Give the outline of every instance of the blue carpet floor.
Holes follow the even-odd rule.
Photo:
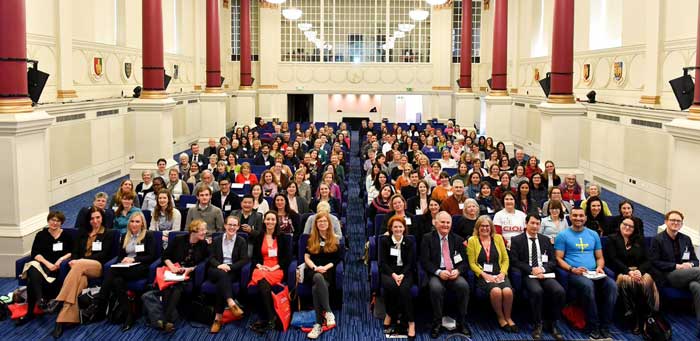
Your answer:
[[[352,135],[353,141],[353,150],[349,165],[349,194],[350,200],[347,212],[347,227],[346,232],[351,248],[346,255],[345,276],[342,311],[337,312],[338,328],[321,335],[322,340],[384,340],[380,320],[374,318],[369,310],[369,287],[366,267],[362,262],[364,241],[363,201],[359,194],[360,170],[360,160],[355,157],[359,143],[358,135],[355,131]],[[262,338],[246,327],[257,317],[252,312],[243,320],[224,326],[220,334],[213,336],[208,333],[208,326],[180,322],[177,331],[171,335],[165,335],[140,323],[128,333],[121,333],[118,326],[103,322],[66,330],[62,339],[71,340],[205,340],[306,340],[305,335],[297,330],[270,333]],[[495,318],[487,301],[471,300],[469,310],[469,323],[474,334],[473,340],[518,340],[529,339],[529,329],[526,303],[516,299],[515,319],[522,331],[518,334],[505,334],[497,329]],[[4,331],[3,340],[36,340],[49,339],[55,316],[41,317],[22,327],[15,328],[10,321],[0,321],[0,328]],[[674,340],[696,340],[696,326],[691,309],[670,306],[665,309],[673,326]],[[115,193],[121,178],[52,207],[67,213],[66,226],[73,226],[78,209],[91,203],[95,192]],[[661,214],[637,204],[636,209],[637,215],[644,220],[647,236],[663,221]],[[430,306],[420,299],[417,306],[419,340],[429,340],[427,320],[430,314]],[[603,190],[603,197],[616,215],[618,201],[623,199],[612,192]],[[14,279],[0,279],[0,294],[12,291],[18,285]],[[640,338],[622,331],[618,328],[613,328],[613,335],[616,340],[640,340]],[[585,335],[562,325],[567,340],[587,339]],[[441,335],[442,340],[463,340],[461,336],[445,334]],[[255,301],[249,301],[246,310],[254,310]]]

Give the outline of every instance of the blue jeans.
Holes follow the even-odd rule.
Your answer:
[[[580,300],[584,305],[588,325],[593,329],[598,328],[609,328],[614,310],[618,294],[617,287],[614,281],[609,276],[595,281],[579,275],[569,274],[569,284],[570,288],[576,291]]]

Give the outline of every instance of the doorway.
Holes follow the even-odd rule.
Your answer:
[[[288,122],[310,122],[313,115],[313,95],[309,94],[288,94],[287,102]]]
[[[418,123],[422,121],[422,113],[423,109],[422,96],[420,95],[396,95],[396,122]]]

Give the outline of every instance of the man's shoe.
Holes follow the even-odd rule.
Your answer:
[[[456,326],[455,332],[465,335],[467,337],[471,337],[471,331],[467,325],[465,324],[460,324]]]
[[[603,339],[603,338],[599,330],[597,329],[592,329],[589,334],[589,339],[592,340],[599,340]]]
[[[535,340],[541,340],[542,336],[542,323],[536,323],[534,327],[531,335],[534,341]]]
[[[210,333],[215,334],[219,333],[219,332],[221,329],[221,324],[220,320],[214,320],[210,329]]]
[[[605,328],[601,328],[600,330],[600,334],[603,339],[612,339],[612,335],[610,333],[609,329]]]
[[[563,335],[562,335],[560,330],[558,329],[557,322],[555,321],[553,321],[551,325],[551,333],[555,340],[559,341],[563,341],[564,339]]]
[[[439,337],[441,329],[441,325],[439,324],[434,324],[431,329],[431,330],[430,334],[431,338],[435,339]]]

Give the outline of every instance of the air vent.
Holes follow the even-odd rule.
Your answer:
[[[617,116],[602,114],[596,114],[596,118],[603,120],[606,120],[616,122],[620,122],[620,118],[621,117]]]
[[[176,105],[182,105],[184,102],[185,101],[177,101]]]
[[[525,107],[525,104],[523,103],[514,103],[515,106],[524,107]]]
[[[56,122],[63,122],[75,120],[84,119],[86,116],[86,114],[82,113],[81,114],[77,114],[69,115],[59,116],[56,118]]]
[[[616,192],[617,188],[616,184],[610,181],[603,178],[597,176],[593,176],[594,183],[595,182],[599,184],[605,188]]]
[[[194,100],[188,100],[188,104],[198,103],[198,100],[196,99],[192,99]]]
[[[105,181],[121,175],[121,170],[118,170],[104,175],[99,177],[98,180],[99,183],[101,183]]]
[[[533,109],[537,109],[537,105],[535,104],[530,104],[530,108]]]
[[[653,128],[662,129],[662,123],[651,121],[636,119],[632,119],[631,122],[633,125],[637,125],[647,127]]]
[[[98,111],[95,116],[100,117],[110,115],[118,114],[119,113],[119,109],[115,109],[111,110]]]
[[[135,109],[130,107],[126,110],[129,112],[131,112],[135,111]]]

